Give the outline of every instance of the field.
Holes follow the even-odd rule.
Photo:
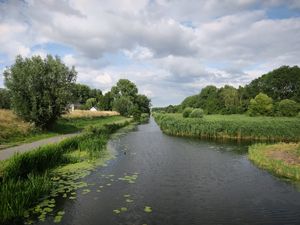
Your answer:
[[[11,146],[20,144],[25,142],[29,142],[62,134],[78,132],[88,125],[108,123],[116,119],[120,119],[125,117],[118,116],[118,112],[101,111],[93,112],[89,111],[77,110],[69,114],[64,115],[54,124],[50,130],[44,131],[37,128],[32,124],[23,121],[15,115],[12,111],[8,110],[0,110],[0,149]]]
[[[280,143],[278,144],[270,145],[266,145],[260,144],[254,145],[249,148],[249,159],[253,161],[253,163],[260,167],[269,171],[279,176],[286,177],[295,180],[300,180],[300,144],[292,144]]]
[[[204,138],[219,139],[253,140],[284,141],[296,141],[300,140],[300,118],[278,117],[251,117],[244,115],[205,115],[202,119],[194,118],[183,118],[181,114],[159,114],[155,113],[154,118],[164,133],[177,136],[184,136]]]
[[[103,164],[105,160],[110,157],[106,148],[106,144],[111,134],[120,128],[126,126],[130,123],[131,119],[124,119],[120,117],[108,117],[112,119],[108,122],[87,127],[84,129],[83,133],[78,136],[64,140],[61,143],[44,146],[32,151],[17,155],[5,161],[0,163],[0,224],[12,224],[17,219],[23,218],[30,224],[30,217],[38,216],[42,222],[55,205],[52,199],[60,194],[71,199],[74,198],[73,192],[79,188],[86,187],[86,183],[76,181],[89,174],[94,167]],[[40,201],[42,197],[44,201]]]

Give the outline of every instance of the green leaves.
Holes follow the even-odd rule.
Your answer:
[[[4,75],[5,79],[5,83],[11,94],[12,105],[17,114],[27,121],[33,122],[38,126],[44,128],[50,125],[63,113],[71,95],[72,84],[75,83],[77,73],[74,68],[69,69],[66,65],[63,64],[59,58],[48,55],[44,60],[39,56],[34,56],[31,58],[26,58],[24,59],[20,56],[17,57],[15,63],[10,68],[5,70]]]

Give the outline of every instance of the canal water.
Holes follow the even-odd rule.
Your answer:
[[[225,143],[167,136],[161,132],[155,121],[151,118],[148,124],[140,125],[133,131],[111,141],[109,146],[117,153],[116,158],[109,161],[106,167],[100,167],[84,180],[89,183],[90,192],[85,194],[78,193],[76,200],[65,200],[59,207],[66,212],[60,224],[67,225],[191,225],[252,224],[277,225],[300,224],[300,192],[297,185],[278,178],[254,166],[247,158],[246,152],[247,146],[235,143]],[[52,224],[54,220],[48,219],[41,224]]]

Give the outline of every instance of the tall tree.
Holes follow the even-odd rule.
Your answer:
[[[11,105],[11,102],[10,93],[7,89],[1,88],[0,89],[0,109],[10,109]]]
[[[13,108],[17,114],[27,121],[33,122],[38,126],[44,128],[50,126],[64,111],[67,105],[70,100],[72,87],[76,80],[76,76],[77,74],[74,67],[70,69],[65,65],[61,61],[58,57],[53,57],[49,55],[44,59],[39,56],[35,56],[31,58],[22,58],[21,56],[17,56],[15,63],[9,68],[4,71],[5,83],[11,94],[12,104]]]

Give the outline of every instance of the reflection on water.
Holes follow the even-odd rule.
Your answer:
[[[167,136],[163,134],[152,119],[149,124],[139,126],[137,130],[112,141],[110,145],[118,154],[116,158],[110,161],[106,167],[99,168],[84,180],[89,184],[89,192],[78,191],[76,200],[61,200],[58,211],[63,209],[65,213],[60,224],[69,225],[96,225],[103,224],[107,225],[126,224],[130,225],[155,224],[167,225],[220,224],[300,224],[300,192],[291,184],[275,177],[266,172],[255,167],[248,160],[245,153],[247,148],[246,144],[225,143]],[[48,218],[43,224],[53,224],[53,218]]]

